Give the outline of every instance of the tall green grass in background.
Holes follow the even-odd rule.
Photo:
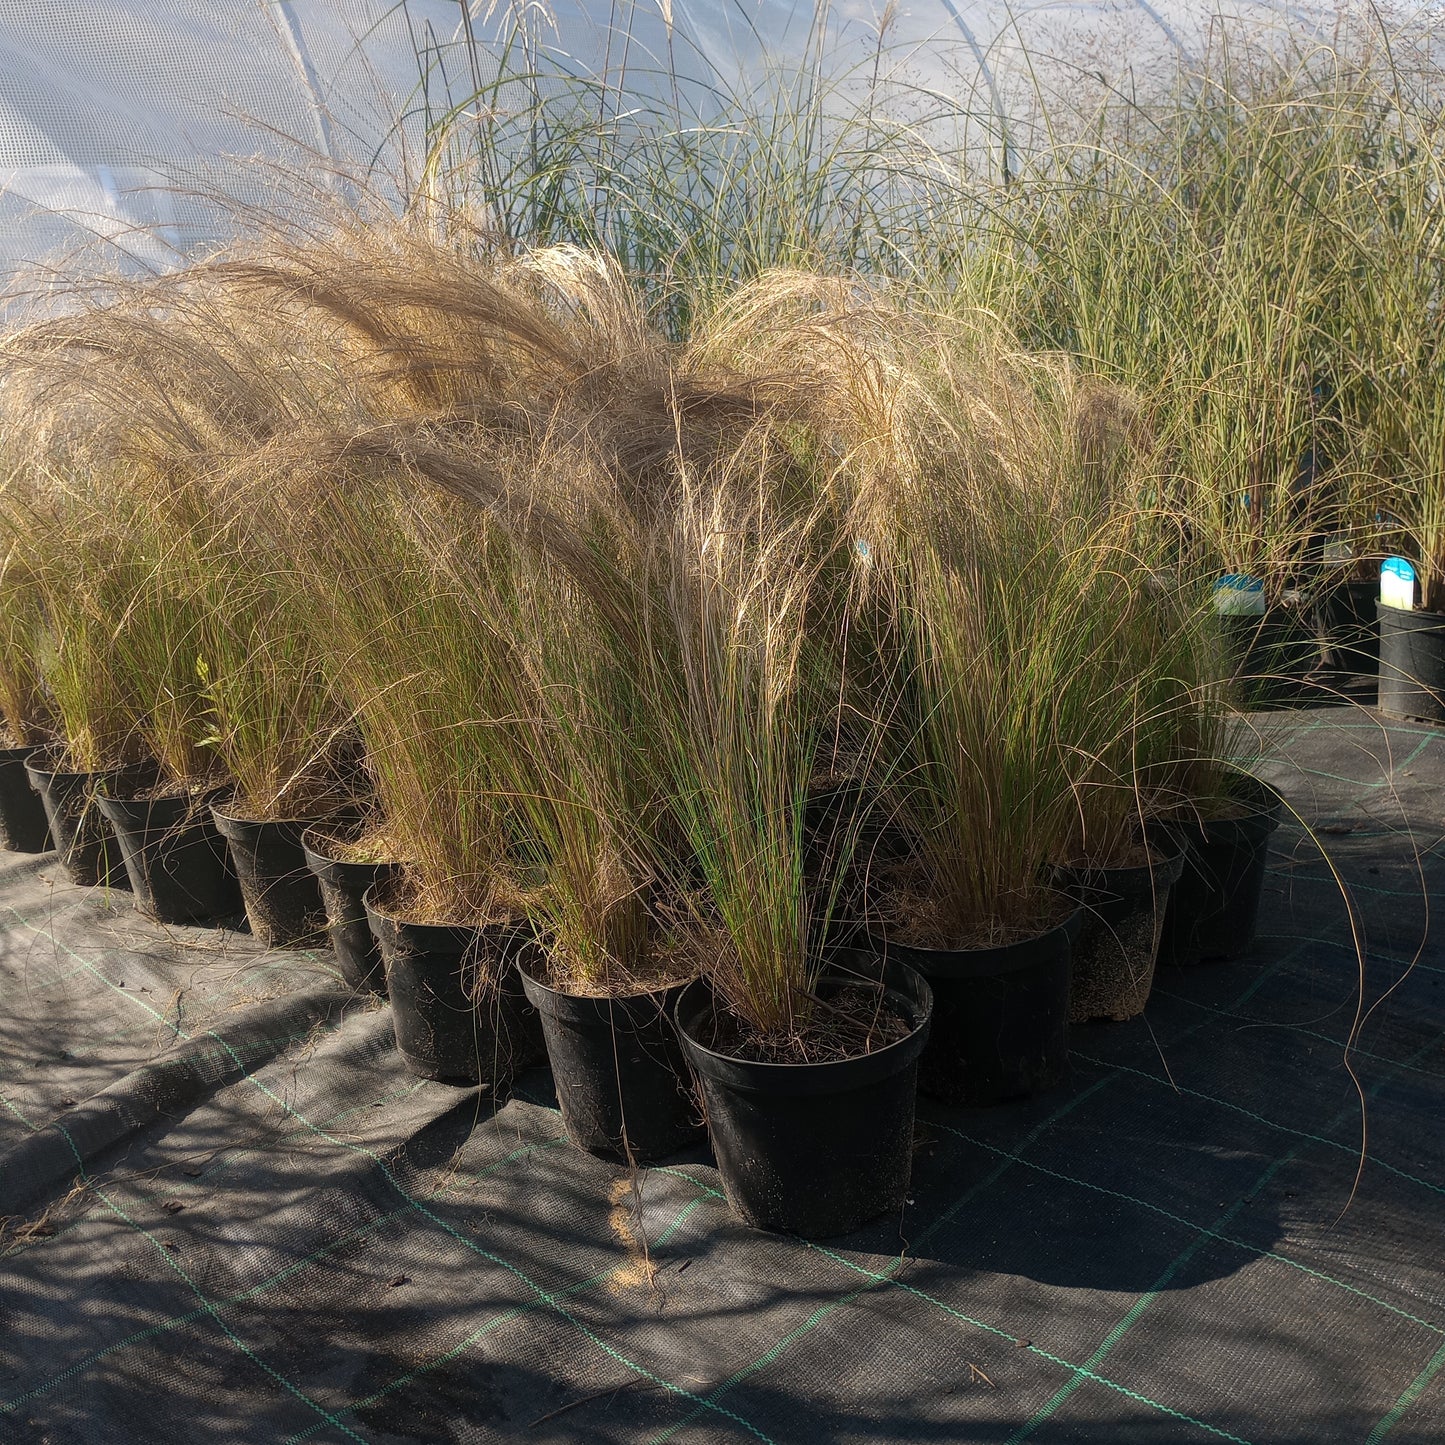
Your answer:
[[[1372,10],[1339,29],[1333,46],[1231,37],[1145,100],[1081,86],[1076,103],[1039,85],[1027,123],[1009,128],[986,95],[953,97],[893,79],[886,18],[873,53],[839,69],[825,6],[798,58],[733,91],[691,84],[675,55],[641,58],[619,31],[603,74],[581,79],[547,49],[545,25],[529,9],[489,60],[472,33],[444,83],[435,52],[419,54],[428,76],[417,103],[430,140],[416,195],[524,245],[569,241],[610,251],[640,280],[664,325],[683,336],[729,286],[780,266],[908,280],[954,311],[981,313],[1018,347],[1062,353],[1135,394],[1159,445],[1146,499],[1181,506],[1191,519],[1190,545],[1216,569],[1262,575],[1274,601],[1333,537],[1332,557],[1401,548],[1420,564],[1426,605],[1445,605],[1445,375],[1441,171],[1445,150],[1441,68],[1419,30],[1398,34]]]

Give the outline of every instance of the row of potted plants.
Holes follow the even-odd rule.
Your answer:
[[[772,274],[724,299],[684,346],[654,333],[624,276],[606,259],[564,249],[507,257],[398,226],[201,267],[13,334],[3,354],[6,448],[3,696],[12,742],[52,748],[30,766],[79,881],[104,878],[88,798],[112,828],[140,907],[173,922],[234,910],[229,857],[255,933],[275,944],[313,940],[323,918],[353,982],[386,981],[402,1057],[420,1074],[499,1087],[546,1045],[568,1133],[584,1148],[640,1164],[709,1132],[731,1203],[751,1223],[813,1235],[842,1233],[906,1196],[915,1085],[953,1102],[994,1103],[1046,1088],[1063,1071],[1070,1022],[1142,1011],[1162,943],[1177,960],[1234,955],[1248,942],[1276,798],[1228,765],[1231,699],[1212,599],[1167,511],[1138,505],[1152,451],[1116,394],[971,324],[845,280]]]

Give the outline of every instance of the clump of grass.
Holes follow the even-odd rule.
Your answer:
[[[143,761],[149,754],[140,714],[154,699],[139,701],[127,673],[126,649],[135,645],[134,634],[124,642],[117,635],[122,623],[146,629],[154,618],[146,611],[152,574],[112,501],[118,500],[94,477],[85,486],[51,477],[22,494],[11,488],[3,495],[4,518],[42,600],[45,617],[34,660],[53,714],[61,748],[57,764],[72,771],[93,772]],[[169,699],[159,699],[162,717],[155,731],[164,732],[188,707],[168,708]]]
[[[346,718],[329,688],[292,582],[277,562],[266,518],[247,486],[228,475],[255,447],[335,404],[334,391],[297,368],[306,339],[273,315],[202,281],[199,274],[122,287],[103,298],[84,297],[76,313],[36,324],[9,338],[4,361],[18,394],[31,396],[54,417],[49,435],[65,438],[60,463],[71,480],[40,506],[70,511],[58,531],[33,516],[32,543],[51,536],[49,613],[56,636],[50,686],[70,696],[73,714],[87,688],[97,697],[103,670],[130,712],[132,733],[159,765],[163,783],[203,786],[228,778],[237,788],[236,807],[258,818],[304,814],[337,787],[333,764]],[[81,568],[74,588],[65,583],[69,565]],[[94,659],[83,678],[82,650]]]
[[[907,867],[883,882],[894,930],[930,947],[990,943],[1037,929],[1055,909],[1046,883],[1047,865],[1087,855],[1102,863],[1136,848],[1142,817],[1141,774],[1172,754],[1174,714],[1188,705],[1185,685],[1172,677],[1168,654],[1182,621],[1169,601],[1173,579],[1152,569],[1158,536],[1170,535],[1135,500],[1152,451],[1136,405],[1114,387],[1084,382],[1062,358],[1030,357],[1011,345],[994,320],[938,313],[916,291],[785,272],[740,290],[717,315],[703,345],[801,376],[818,397],[816,455],[830,459],[824,486],[846,511],[858,602],[850,619],[856,756],[870,760],[869,786],[908,847]],[[868,738],[869,723],[885,729],[882,746]]]
[[[314,478],[303,485],[289,545],[297,572],[307,579],[308,610],[332,687],[349,708],[364,743],[367,770],[385,820],[387,845],[408,868],[411,893],[403,908],[416,921],[479,924],[516,916],[516,891],[505,809],[498,797],[492,758],[507,711],[497,704],[512,684],[512,645],[501,620],[478,609],[476,596],[457,584],[455,572],[506,565],[504,540],[492,536],[476,514],[417,491],[404,474],[360,467],[345,482],[323,487]]]
[[[843,614],[832,576],[844,539],[833,507],[793,492],[794,460],[773,441],[729,462],[721,478],[692,478],[679,501],[663,564],[664,617],[675,652],[652,686],[668,700],[663,741],[670,770],[671,796],[704,888],[694,904],[694,925],[715,950],[708,967],[734,1012],[764,1039],[806,1039],[814,1008],[821,943],[848,858],[846,847],[831,851],[832,878],[812,877],[806,825],[810,789],[835,730],[843,689]]]
[[[53,724],[50,705],[45,695],[40,665],[45,635],[45,616],[42,594],[23,543],[11,535],[3,544],[4,550],[0,557],[0,720],[5,744],[14,747],[42,746],[51,740]],[[0,530],[4,525],[5,506],[0,501]]]
[[[488,80],[468,64],[428,69],[424,106],[431,144],[421,183],[425,196],[483,215],[512,244],[579,243],[621,256],[683,337],[721,295],[778,267],[908,278],[950,307],[985,311],[1030,352],[1058,352],[1143,399],[1161,446],[1143,506],[1182,509],[1190,523],[1182,539],[1198,566],[1262,577],[1272,604],[1297,587],[1317,585],[1322,538],[1344,534],[1361,557],[1382,546],[1377,512],[1395,512],[1423,536],[1402,539],[1430,573],[1433,529],[1418,507],[1440,489],[1430,413],[1438,410],[1441,300],[1439,62],[1419,29],[1371,14],[1340,25],[1332,46],[1255,39],[1241,26],[1221,27],[1206,56],[1143,96],[1078,86],[1019,96],[1028,120],[980,116],[979,95],[962,91],[955,100],[911,87],[890,54],[885,18],[873,54],[855,60],[822,16],[808,37],[806,63],[724,93],[700,92],[665,61],[650,101],[632,93],[623,74],[578,80],[518,32]]]

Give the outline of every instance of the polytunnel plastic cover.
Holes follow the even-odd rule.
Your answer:
[[[472,0],[470,50],[452,0],[0,0],[0,275],[33,266],[164,266],[225,239],[234,225],[235,203],[274,204],[276,170],[304,170],[324,179],[329,165],[396,177],[422,140],[425,118],[466,97],[472,77],[488,77],[519,26],[551,67],[607,82],[641,101],[670,95],[673,72],[710,87],[721,107],[765,78],[804,64],[845,88],[881,80],[884,91],[946,94],[989,127],[1006,129],[1040,101],[1093,88],[1138,90],[1166,84],[1180,63],[1197,62],[1225,33],[1267,43],[1329,43],[1347,12],[1331,5],[1240,0],[1215,8],[1172,0],[1100,0],[1030,5],[941,0],[816,6],[767,0],[632,0],[604,5],[565,0]]]

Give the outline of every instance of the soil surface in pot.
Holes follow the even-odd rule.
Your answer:
[[[619,998],[660,992],[692,981],[701,972],[696,958],[689,953],[656,951],[646,959],[643,967],[636,970],[612,967],[605,978],[588,979],[583,977],[563,959],[539,943],[529,958],[528,966],[537,979],[553,990],[581,998]]]
[[[1046,886],[1022,888],[1000,904],[995,915],[960,926],[956,912],[943,906],[928,870],[909,860],[884,869],[875,905],[866,917],[868,932],[911,948],[936,951],[960,951],[1003,948],[1036,936],[1058,925],[1074,911],[1076,904],[1057,888]]]
[[[115,795],[125,801],[159,801],[190,798],[199,805],[202,800],[213,801],[217,791],[227,785],[227,780],[222,777],[208,780],[173,781],[161,782],[136,790],[125,790]]]
[[[805,1028],[789,1033],[762,1033],[725,1008],[715,1011],[712,1037],[701,1041],[715,1052],[751,1062],[772,1063],[819,1063],[861,1057],[895,1043],[913,1031],[917,1023],[899,1014],[875,986],[849,984],[834,991],[826,1001],[818,1000]]]
[[[399,855],[382,834],[351,838],[326,832],[324,824],[315,824],[313,830],[316,841],[324,846],[325,856],[337,862],[376,866],[399,863]]]

